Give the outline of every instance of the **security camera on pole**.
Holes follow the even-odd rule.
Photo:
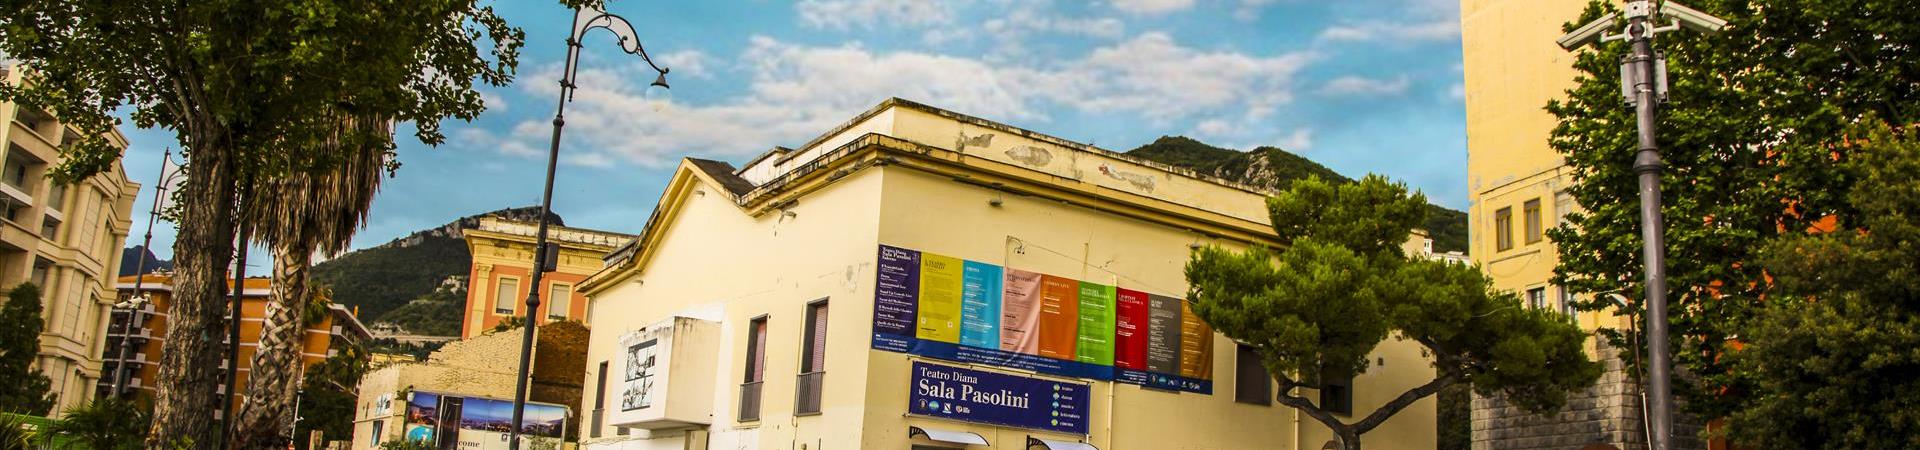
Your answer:
[[[1652,43],[1657,34],[1685,28],[1699,32],[1716,32],[1726,27],[1726,21],[1670,1],[1628,0],[1623,11],[1605,15],[1560,38],[1557,43],[1569,51],[1597,42],[1628,40],[1632,52],[1622,60],[1622,88],[1626,103],[1637,109],[1638,149],[1633,168],[1638,177],[1641,206],[1647,330],[1648,376],[1647,413],[1649,417],[1649,449],[1669,450],[1672,442],[1671,358],[1669,352],[1664,246],[1661,205],[1660,176],[1662,165],[1656,138],[1657,105],[1667,98],[1666,65],[1660,55],[1653,50]],[[1627,20],[1622,34],[1606,34],[1607,30],[1614,28],[1622,16]]]

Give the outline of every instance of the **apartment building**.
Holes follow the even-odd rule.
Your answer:
[[[83,139],[83,135],[47,112],[17,104],[0,102],[0,117],[7,119],[0,136],[7,146],[0,154],[0,271],[0,285],[9,288],[30,281],[41,288],[44,325],[36,367],[50,379],[57,399],[54,414],[92,399],[96,382],[102,378],[102,354],[110,306],[115,300],[112,282],[131,223],[130,216],[139,186],[128,179],[118,159],[103,173],[69,184],[56,183],[47,172],[62,162],[61,149]],[[0,63],[0,82],[16,84],[28,82],[25,69],[10,63]],[[115,147],[125,150],[128,141],[116,131],[107,137]]]
[[[132,298],[135,284],[139,281],[141,295],[147,299],[146,305],[136,310],[116,310],[108,329],[102,356],[106,373],[124,370],[127,378],[122,391],[137,396],[150,396],[158,373],[165,336],[168,332],[168,313],[173,290],[171,274],[158,273],[145,275],[142,281],[133,276],[119,277],[117,285],[120,300]],[[336,303],[328,303],[326,313],[319,321],[308,324],[301,347],[301,367],[311,366],[337,354],[343,346],[354,345],[370,339],[371,335],[352,311]],[[271,290],[271,280],[263,278],[245,279],[240,325],[238,384],[222,384],[217,392],[224,396],[231,386],[245,386],[253,356],[258,347]],[[115,381],[110,375],[98,381],[97,391],[101,396],[111,392]],[[245,395],[237,395],[230,400],[237,408]]]

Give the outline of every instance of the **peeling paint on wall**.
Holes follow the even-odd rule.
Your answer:
[[[1098,168],[1099,172],[1111,178],[1126,182],[1131,185],[1146,192],[1151,192],[1154,190],[1155,182],[1151,176],[1143,174],[1118,170],[1113,168],[1107,164],[1101,164]]]
[[[973,136],[967,136],[965,131],[960,131],[956,141],[955,150],[964,153],[969,146],[981,148],[989,147],[994,136],[993,134],[984,134]]]
[[[1052,160],[1053,156],[1051,152],[1043,148],[1033,146],[1024,145],[1018,146],[1005,152],[1012,159],[1023,164],[1036,167],[1043,167],[1049,164]]]

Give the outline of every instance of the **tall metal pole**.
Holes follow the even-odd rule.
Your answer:
[[[519,450],[524,417],[524,407],[531,375],[530,366],[536,327],[539,320],[538,307],[541,303],[540,296],[541,284],[547,265],[547,240],[553,188],[562,133],[565,124],[564,115],[565,106],[574,88],[572,82],[580,45],[577,36],[569,36],[566,72],[560,82],[561,94],[553,121],[553,130],[547,164],[540,214],[537,220],[537,228],[530,288],[526,296],[519,370],[516,381],[515,400],[509,437],[509,449]]]
[[[530,367],[536,329],[541,316],[538,312],[542,280],[552,257],[558,257],[557,251],[549,255],[548,231],[557,162],[564,125],[564,110],[575,89],[574,79],[581,47],[580,37],[587,31],[603,27],[618,36],[623,50],[639,56],[659,73],[653,85],[664,89],[667,69],[654,64],[642,48],[631,24],[624,19],[597,8],[580,8],[575,10],[575,18],[572,30],[566,42],[568,47],[560,85],[561,89],[553,122],[553,129],[536,238],[535,253],[530,288],[525,301],[522,344],[509,439],[509,450],[519,450],[524,420],[524,413],[528,387],[531,378]]]
[[[127,373],[125,365],[128,355],[130,332],[134,323],[138,322],[139,310],[142,305],[138,301],[141,297],[144,279],[144,264],[147,259],[145,253],[150,252],[150,246],[153,234],[152,230],[157,221],[158,209],[165,194],[167,181],[166,167],[170,159],[171,150],[167,149],[164,153],[160,173],[156,178],[155,196],[149,216],[149,221],[144,234],[141,247],[143,252],[136,264],[136,280],[130,298],[135,304],[135,308],[129,309],[126,321],[122,328],[122,338],[119,346],[116,364],[116,370],[112,393],[116,397],[124,394],[124,386],[130,376]]]
[[[238,253],[235,261],[229,324],[229,358],[226,378],[227,390],[223,407],[224,432],[221,438],[221,448],[231,448],[233,438],[237,433],[234,401],[240,388],[237,382],[237,372],[240,359],[241,333],[247,255],[253,229],[251,221],[242,220],[237,242],[236,249]],[[247,177],[249,186],[243,188],[239,203],[241,208],[246,208],[251,200],[251,177]]]
[[[1668,311],[1660,179],[1663,165],[1657,143],[1657,107],[1655,63],[1650,18],[1652,8],[1647,0],[1633,0],[1629,4],[1629,17],[1631,53],[1628,70],[1633,71],[1634,89],[1638,137],[1638,148],[1633,167],[1638,179],[1641,208],[1641,225],[1647,312],[1646,317],[1649,387],[1647,398],[1650,428],[1650,450],[1670,450],[1672,438],[1672,406],[1667,315]]]

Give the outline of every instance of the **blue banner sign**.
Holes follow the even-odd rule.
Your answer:
[[[911,414],[988,424],[1084,435],[1088,434],[1087,414],[1089,410],[1090,387],[1083,384],[1069,383],[933,364],[915,360],[912,370],[911,390],[909,410]]]

